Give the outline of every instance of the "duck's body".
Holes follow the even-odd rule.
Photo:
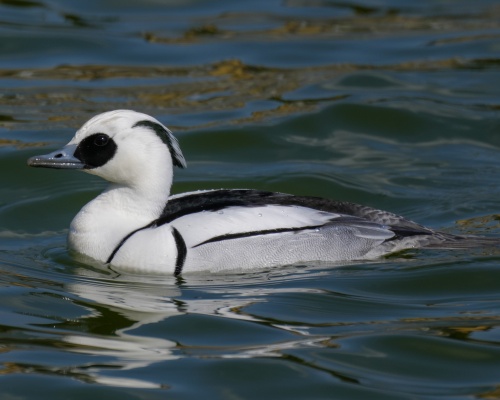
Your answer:
[[[192,192],[169,197],[174,166],[185,167],[185,161],[176,140],[167,128],[150,116],[127,110],[119,110],[98,115],[85,124],[65,148],[50,154],[31,158],[28,165],[40,167],[82,169],[106,179],[112,183],[108,189],[85,206],[72,221],[68,239],[70,248],[93,259],[127,271],[177,274],[202,270],[217,271],[233,269],[251,269],[309,262],[335,262],[351,260],[373,259],[392,252],[415,247],[458,247],[480,245],[488,239],[448,235],[422,226],[391,213],[350,203],[253,190],[219,190]]]
[[[170,197],[161,215],[153,220],[132,219],[129,214],[104,212],[103,201],[108,202],[107,198],[98,198],[89,204],[76,216],[71,225],[69,236],[70,247],[78,252],[120,268],[154,272],[164,270],[175,273],[204,270],[216,271],[239,268],[247,269],[291,264],[309,261],[336,261],[371,258],[406,247],[401,245],[408,236],[417,241],[416,232],[420,233],[418,240],[423,241],[432,233],[424,228],[400,219],[399,223],[406,222],[406,227],[390,227],[382,222],[398,218],[389,214],[351,204],[326,201],[322,199],[251,190],[215,190],[189,193]],[[370,215],[376,222],[369,220]]]

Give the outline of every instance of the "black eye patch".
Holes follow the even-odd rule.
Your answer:
[[[97,133],[87,137],[81,141],[74,153],[74,157],[78,158],[81,162],[85,164],[85,168],[90,169],[102,166],[112,159],[116,152],[117,146],[115,142],[107,135],[103,133]]]

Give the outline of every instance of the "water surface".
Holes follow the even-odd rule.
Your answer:
[[[411,251],[371,262],[342,265],[309,265],[243,273],[186,275],[181,278],[125,275],[94,268],[72,258],[65,246],[67,227],[78,210],[106,186],[100,179],[77,172],[28,169],[25,159],[63,146],[82,123],[99,112],[126,107],[154,115],[175,131],[188,162],[188,170],[177,171],[173,193],[206,188],[253,188],[319,196],[361,203],[399,213],[429,226],[452,232],[500,236],[499,206],[500,8],[495,0],[459,1],[262,1],[42,1],[0,0],[0,372],[1,398],[38,399],[118,398],[123,399],[273,398],[344,399],[492,399],[500,397],[500,256],[497,251]]]

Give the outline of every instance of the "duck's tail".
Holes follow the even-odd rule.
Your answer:
[[[457,235],[441,232],[436,232],[431,236],[433,240],[428,240],[427,244],[422,243],[422,247],[429,248],[451,249],[484,248],[500,248],[500,238],[469,235]]]

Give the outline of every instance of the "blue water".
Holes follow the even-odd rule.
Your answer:
[[[125,275],[95,268],[73,258],[66,248],[67,227],[77,211],[105,187],[104,181],[78,172],[30,169],[25,165],[29,156],[46,153],[66,143],[82,123],[99,112],[126,107],[153,115],[174,130],[188,161],[188,169],[176,172],[173,193],[199,189],[248,187],[346,200],[396,212],[431,227],[452,232],[499,236],[500,118],[500,8],[497,1],[283,1],[43,1],[11,0],[0,2],[0,356],[0,399],[121,399],[268,399],[491,399],[500,398],[500,255],[497,250],[410,251],[372,262],[276,268],[248,273],[194,274],[181,277]]]

